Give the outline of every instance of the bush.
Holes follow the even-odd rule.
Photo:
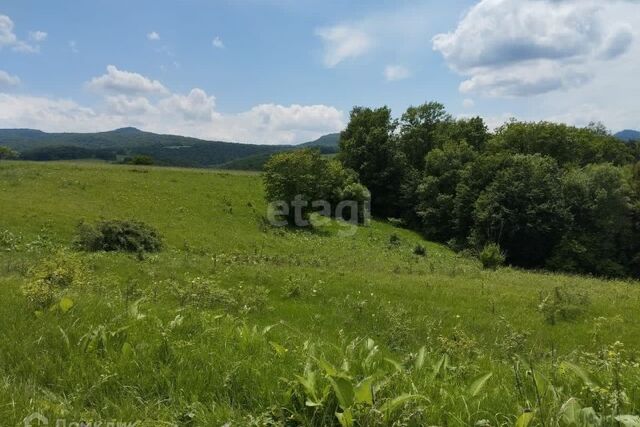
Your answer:
[[[505,256],[501,249],[499,245],[494,243],[489,243],[484,247],[479,256],[480,261],[485,269],[490,269],[494,270],[503,265],[505,261]]]
[[[135,221],[108,220],[106,221],[101,221],[94,225],[83,223],[79,224],[77,235],[74,243],[77,248],[87,251],[111,251],[134,252],[140,253],[145,252],[159,252],[162,248],[162,239],[159,233],[153,228],[141,222]]]
[[[4,146],[0,146],[0,160],[8,160],[17,159],[20,155],[15,151],[9,148]]]
[[[45,309],[53,304],[59,299],[66,289],[83,282],[85,277],[85,267],[77,255],[64,250],[62,250],[33,268],[29,272],[29,279],[22,289],[23,293],[31,305],[37,309]]]
[[[127,164],[136,165],[154,165],[155,163],[153,158],[149,156],[145,155],[137,155],[132,158],[128,159],[125,161]]]
[[[368,208],[370,195],[368,190],[358,183],[354,172],[344,168],[339,161],[325,159],[318,150],[306,149],[276,154],[265,165],[263,177],[267,202],[277,205],[282,203],[290,208],[287,214],[282,214],[290,220],[295,219],[295,210],[292,202],[300,203],[302,216],[307,217],[319,208],[314,206],[312,202],[324,201],[329,203],[331,212],[322,212],[323,215],[331,216],[335,215],[337,206],[341,201],[355,201],[358,206],[358,221],[365,222],[368,215]]]
[[[419,244],[413,249],[413,254],[419,256],[425,257],[427,255],[427,251],[425,247],[423,245]]]

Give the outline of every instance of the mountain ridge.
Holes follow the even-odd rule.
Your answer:
[[[103,132],[73,133],[49,133],[34,129],[0,129],[0,144],[20,152],[23,159],[41,161],[95,158],[110,161],[122,161],[129,157],[146,156],[153,158],[154,162],[159,165],[193,167],[216,167],[231,164],[240,159],[268,157],[278,152],[307,147],[319,147],[324,152],[337,152],[337,134],[329,134],[312,141],[296,145],[272,145],[206,140],[184,136],[147,132],[134,127],[125,127]],[[239,165],[246,164],[240,161]]]
[[[640,131],[628,129],[619,132],[613,135],[619,139],[627,142],[636,141],[640,141]]]

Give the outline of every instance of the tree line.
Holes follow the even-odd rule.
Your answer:
[[[601,125],[595,124],[582,128],[547,122],[529,123],[511,120],[491,134],[482,118],[454,119],[441,104],[433,102],[410,108],[397,120],[386,106],[376,109],[357,107],[352,110],[347,128],[342,134],[340,158],[344,165],[357,173],[361,182],[371,191],[373,215],[402,218],[408,226],[421,232],[429,239],[449,244],[453,249],[478,251],[487,244],[496,243],[502,248],[508,262],[516,266],[609,276],[640,275],[640,152],[638,144],[625,144],[614,137]]]
[[[491,133],[482,117],[454,118],[441,103],[431,102],[410,108],[399,118],[394,118],[389,107],[375,108],[356,107],[351,111],[349,125],[341,134],[338,161],[345,170],[354,172],[355,179],[370,191],[372,215],[382,218],[399,218],[408,227],[422,233],[427,239],[445,243],[455,250],[479,253],[485,248],[499,246],[508,263],[515,266],[612,277],[631,276],[640,277],[640,144],[623,142],[614,137],[601,124],[592,124],[583,128],[548,122],[523,122],[512,119]],[[267,182],[279,176],[282,183],[295,182],[301,175],[310,187],[304,190],[313,197],[314,172],[306,169],[299,157],[297,170],[291,166],[295,153],[276,155],[277,160],[267,163],[265,178],[268,190],[275,188]]]

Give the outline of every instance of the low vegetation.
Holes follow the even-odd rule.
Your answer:
[[[156,252],[162,249],[162,239],[159,232],[153,228],[139,221],[113,220],[102,220],[95,224],[90,224],[83,222],[78,226],[78,230],[74,242],[74,246],[79,249],[87,251],[119,251],[140,253],[141,252]]]
[[[0,164],[0,325],[0,416],[3,425],[22,425],[23,418],[37,410],[49,418],[91,422],[139,421],[139,426],[425,426],[638,426],[640,410],[640,324],[638,316],[640,289],[636,281],[588,278],[499,267],[486,269],[474,258],[423,239],[420,235],[386,221],[373,221],[352,236],[340,236],[337,224],[306,230],[261,226],[266,207],[261,176],[121,165],[4,162]],[[140,257],[128,251],[78,250],[74,243],[80,217],[96,231],[106,218],[128,218],[154,227],[163,237],[163,250]]]

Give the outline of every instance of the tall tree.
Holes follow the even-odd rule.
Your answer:
[[[542,266],[563,233],[571,218],[561,195],[561,173],[556,162],[551,158],[538,155],[515,155],[506,161],[504,167],[497,172],[492,182],[480,195],[476,201],[474,214],[475,220],[473,234],[475,242],[480,246],[488,242],[496,242],[505,250],[508,261],[516,265],[527,267],[538,267]]]
[[[356,107],[351,111],[349,126],[341,133],[339,158],[347,168],[354,170],[358,174],[360,182],[368,188],[371,193],[372,214],[389,218],[401,215],[399,193],[406,167],[406,161],[397,148],[397,142],[395,134],[396,125],[391,116],[391,110],[387,107],[375,109]]]
[[[441,148],[436,148],[427,154],[424,176],[416,192],[415,209],[422,222],[421,228],[427,237],[444,243],[455,236],[455,218],[453,214],[455,205],[456,190],[461,178],[464,167],[476,158],[477,154],[469,144],[463,140],[459,142],[449,141]]]
[[[621,276],[626,273],[630,247],[632,243],[631,235],[632,231],[631,190],[624,177],[621,169],[610,164],[596,164],[568,171],[562,179],[562,193],[572,218],[569,228],[548,263],[551,268],[575,273],[580,272],[609,276]]]
[[[400,146],[407,159],[410,166],[419,170],[423,170],[426,154],[444,142],[446,131],[445,126],[452,122],[452,116],[446,112],[444,105],[436,102],[430,102],[414,107],[409,107],[402,116],[400,124]]]

